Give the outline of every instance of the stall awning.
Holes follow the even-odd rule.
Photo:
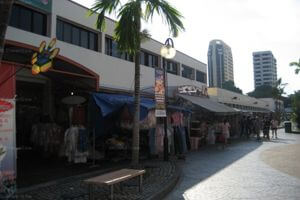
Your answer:
[[[134,107],[134,97],[132,96],[125,95],[109,94],[99,93],[95,93],[94,92],[93,97],[97,106],[101,109],[102,114],[103,118],[111,113],[116,111],[120,109],[124,106],[127,105],[130,111],[133,111]],[[155,104],[154,100],[147,98],[141,98],[140,103],[140,119],[142,119],[146,117],[149,110],[154,108]]]
[[[205,109],[211,112],[220,113],[237,113],[237,111],[232,108],[229,107],[225,105],[218,103],[207,98],[205,98],[193,96],[178,94],[178,96],[188,101],[189,101],[195,105]]]

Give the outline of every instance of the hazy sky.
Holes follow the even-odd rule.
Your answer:
[[[201,61],[207,64],[207,53],[209,41],[215,39],[221,39],[231,47],[233,56],[234,68],[234,79],[236,86],[242,89],[244,93],[254,90],[252,55],[252,51],[258,51],[271,50],[277,60],[277,70],[278,78],[282,77],[284,83],[288,83],[286,91],[289,95],[296,90],[300,90],[300,74],[295,76],[294,69],[288,66],[290,62],[299,60],[300,56],[300,0],[169,0],[169,3],[178,9],[184,17],[185,32],[180,33],[178,37],[174,39],[176,49]],[[150,32],[153,38],[163,43],[169,35],[168,28],[163,24],[160,17],[155,17],[153,22],[145,25]],[[90,6],[95,0],[74,0],[86,6]]]

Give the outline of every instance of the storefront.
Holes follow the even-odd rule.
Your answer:
[[[198,88],[194,86],[182,86],[177,88],[177,91],[174,91],[175,97],[175,101],[181,105],[190,108],[192,112],[189,128],[190,131],[191,147],[192,150],[196,150],[200,147],[208,143],[210,137],[208,133],[208,129],[209,125],[215,125],[221,123],[225,120],[227,120],[232,124],[232,128],[231,137],[234,137],[238,132],[238,125],[236,123],[239,113],[238,111],[223,104],[221,104],[211,100],[207,94],[206,88]]]
[[[76,171],[70,172],[70,163],[87,163],[87,144],[90,139],[88,128],[88,103],[92,92],[98,91],[99,83],[99,75],[95,73],[83,66],[65,57],[58,55],[53,61],[53,67],[46,72],[33,75],[31,71],[32,66],[30,63],[33,53],[38,51],[37,47],[6,40],[3,59],[1,64],[0,81],[0,97],[2,100],[15,102],[13,122],[15,125],[15,130],[11,133],[15,141],[15,147],[9,147],[15,151],[17,165],[15,171],[15,175],[17,175],[17,186],[22,187],[71,175]],[[74,145],[79,139],[75,143],[71,133],[76,131],[81,141],[81,152],[76,154],[72,154]],[[6,142],[1,140],[2,145],[7,146]],[[1,132],[1,138],[5,132]]]
[[[92,118],[96,120],[93,125],[95,128],[97,144],[96,150],[101,154],[103,154],[105,159],[114,161],[127,160],[131,160],[131,151],[134,103],[133,95],[98,93],[93,94],[93,98],[98,109]],[[146,159],[156,157],[162,157],[163,153],[163,139],[165,135],[164,130],[163,122],[161,118],[156,118],[155,113],[155,99],[142,97],[141,99],[140,116],[140,159]],[[169,144],[168,148],[171,155],[181,155],[187,152],[189,148],[189,140],[188,123],[190,115],[190,111],[170,104],[167,109],[168,123],[168,133],[167,133]],[[96,111],[97,109],[92,109]]]

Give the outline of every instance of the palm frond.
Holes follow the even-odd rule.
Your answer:
[[[296,66],[300,67],[300,61],[299,63],[297,62],[292,62],[291,61],[290,66]]]
[[[115,41],[116,39],[118,45],[118,49],[123,52],[126,52],[132,55],[134,55],[139,48],[140,47],[141,39],[140,26],[142,14],[141,13],[141,5],[139,1],[130,1],[121,7],[119,14],[119,16],[118,14],[119,20],[117,24],[116,23],[115,34]]]
[[[173,37],[177,37],[180,30],[181,31],[185,31],[184,26],[180,19],[183,18],[183,17],[179,11],[175,8],[170,5],[167,1],[163,0],[144,0],[144,1],[146,5],[145,16],[145,20],[147,21],[150,19],[152,19],[155,12],[159,15],[163,17],[169,28],[169,30]]]
[[[111,14],[114,10],[115,12],[120,4],[120,0],[97,0],[99,1],[95,2],[91,9],[88,12],[89,17],[90,15],[97,14],[98,16],[97,15],[96,27],[102,31],[104,31],[105,27],[105,15],[106,13]]]

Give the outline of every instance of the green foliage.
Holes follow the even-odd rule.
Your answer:
[[[141,33],[141,20],[143,19],[147,22],[152,19],[153,15],[156,13],[162,17],[166,23],[172,36],[175,37],[178,35],[179,31],[184,31],[184,27],[181,21],[182,16],[179,11],[170,5],[167,1],[163,0],[132,0],[128,1],[123,5],[120,0],[100,0],[95,2],[88,14],[90,15],[97,14],[97,20],[96,25],[99,30],[104,31],[105,27],[105,14],[111,14],[112,12],[116,12],[118,19],[115,28],[115,34],[114,38],[118,45],[118,49],[122,52],[126,52],[130,54],[135,55],[140,48],[140,44],[145,37],[145,33]]]
[[[280,77],[276,82],[275,87],[272,88],[272,98],[276,99],[280,99],[281,98],[283,94],[285,94],[284,90],[287,84],[288,83],[282,83],[282,79]]]
[[[235,86],[233,81],[229,80],[230,81],[227,81],[222,84],[222,89],[224,89],[234,92],[238,93],[243,94],[242,90],[240,88],[236,87]]]
[[[257,98],[268,98],[281,99],[283,94],[285,94],[284,90],[287,84],[288,83],[282,83],[282,79],[280,77],[276,82],[275,86],[273,87],[269,85],[264,85],[256,87],[254,91],[248,93],[248,97],[249,96]]]
[[[293,115],[293,120],[298,124],[298,128],[300,128],[300,90],[296,91],[292,96],[292,108],[293,112],[292,117]]]
[[[290,65],[292,67],[296,66],[294,67],[296,67],[295,72],[297,75],[300,71],[300,58],[298,62],[291,62]]]
[[[248,97],[249,96],[257,98],[272,98],[272,86],[268,85],[264,85],[256,87],[254,91],[248,93]]]

